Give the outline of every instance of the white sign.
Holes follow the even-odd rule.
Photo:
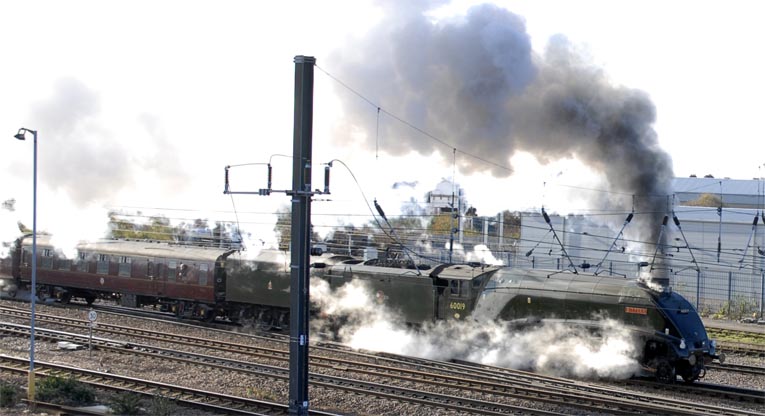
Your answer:
[[[97,319],[97,315],[96,311],[92,310],[88,312],[88,320],[91,322],[95,322]]]

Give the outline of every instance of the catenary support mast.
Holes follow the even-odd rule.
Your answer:
[[[296,415],[307,415],[309,403],[308,396],[308,367],[309,299],[310,222],[311,214],[310,205],[312,196],[311,189],[313,85],[315,58],[299,55],[294,58],[295,66],[293,166],[292,207],[291,250],[290,321],[290,364],[289,413]]]

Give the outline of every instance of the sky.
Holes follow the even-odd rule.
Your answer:
[[[30,134],[26,143],[12,139],[21,126],[38,131],[38,229],[87,239],[103,233],[108,209],[134,215],[158,213],[178,222],[200,218],[238,222],[254,239],[273,244],[274,212],[289,206],[289,197],[277,191],[270,196],[223,194],[224,166],[257,163],[231,169],[231,190],[255,192],[266,185],[265,163],[273,162],[275,191],[291,188],[295,55],[316,57],[313,136],[314,184],[323,184],[323,164],[333,160],[330,195],[318,195],[312,204],[314,226],[323,234],[339,223],[366,223],[371,217],[369,206],[375,198],[389,215],[399,213],[413,200],[418,202],[444,178],[456,180],[480,215],[494,215],[502,210],[547,209],[562,212],[622,206],[635,190],[616,178],[614,166],[631,170],[668,156],[658,169],[675,176],[706,175],[743,179],[765,176],[760,97],[765,96],[765,62],[760,43],[765,38],[760,1],[533,1],[455,2],[303,1],[264,2],[234,1],[12,1],[0,3],[0,60],[0,131],[8,134],[0,142],[0,201],[15,199],[12,211],[0,208],[0,241],[18,235],[17,220],[31,226],[33,153]],[[575,124],[595,110],[598,129],[613,118],[636,120],[635,134],[645,143],[647,159],[613,154],[584,141],[568,141],[568,136],[590,138],[592,120]],[[577,100],[601,108],[577,113],[569,107],[553,106],[538,97],[571,97],[562,86],[571,79]],[[549,118],[563,108],[573,124],[550,128]],[[625,113],[608,110],[614,102],[636,111]]]

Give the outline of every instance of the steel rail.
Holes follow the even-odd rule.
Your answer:
[[[173,400],[182,405],[197,408],[215,413],[247,415],[287,415],[288,409],[286,405],[210,392],[181,386],[106,373],[39,361],[37,361],[38,369],[35,376],[41,378],[55,376],[73,376],[79,381],[95,388],[136,393],[147,396],[153,396],[158,394]],[[0,354],[0,371],[20,374],[25,373],[28,360]],[[326,412],[316,411],[310,414],[330,416],[334,414]]]
[[[486,374],[484,370],[476,370],[477,365],[454,364],[413,358],[398,357],[394,360],[421,363],[427,362],[431,365],[461,375],[456,377],[390,367],[386,366],[320,357],[311,357],[311,365],[334,369],[344,369],[375,376],[383,376],[379,371],[384,371],[386,375],[405,381],[427,383],[441,387],[453,387],[515,398],[540,400],[552,404],[573,406],[590,410],[604,410],[603,406],[595,403],[609,403],[608,411],[619,413],[621,408],[625,414],[637,411],[658,411],[669,412],[664,404],[649,408],[645,397],[626,392],[603,388],[596,388],[588,384],[565,379],[554,378],[516,370],[494,368],[493,373]],[[284,360],[287,354],[282,351],[220,341],[208,340],[180,335],[164,334],[141,330],[134,330],[128,327],[105,324],[98,329],[123,335],[132,335],[152,339],[240,353],[266,358]],[[687,403],[679,401],[670,404],[675,414],[690,414],[686,411],[697,412],[701,409],[697,406],[686,410]],[[51,317],[56,321],[66,325],[82,326],[83,321],[69,318]],[[730,409],[711,406],[702,409],[709,414],[729,414]],[[497,371],[503,372],[502,384],[498,384]],[[655,402],[668,403],[667,398],[655,397]],[[557,389],[555,394],[542,390],[542,385],[548,389]],[[565,394],[565,389],[576,390],[574,394]],[[466,373],[471,373],[472,380],[465,377]],[[615,397],[619,397],[621,402],[614,402]],[[375,360],[379,359],[381,355],[374,355]],[[21,317],[25,311],[18,311]],[[375,371],[365,370],[373,367]]]

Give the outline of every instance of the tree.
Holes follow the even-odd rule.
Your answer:
[[[519,212],[512,212],[508,210],[502,211],[503,225],[503,234],[504,238],[513,238],[518,239],[520,238],[521,220],[521,216]]]
[[[359,252],[369,245],[368,236],[372,235],[376,239],[380,233],[373,231],[371,227],[365,226],[359,228],[351,224],[345,224],[336,228],[325,241],[332,251],[338,253],[348,253],[349,248],[352,254],[362,254]]]
[[[112,211],[108,213],[110,224],[112,237],[117,238],[144,239],[165,241],[172,240],[175,233],[173,227],[171,227],[169,219],[163,216],[157,216],[149,217],[149,224],[137,224],[132,220],[118,217],[119,213]]]
[[[722,202],[721,198],[716,195],[708,193],[703,193],[695,200],[689,201],[684,204],[690,206],[717,207],[722,207],[726,206]]]
[[[428,227],[428,233],[435,235],[450,235],[452,227],[457,227],[458,225],[457,220],[453,218],[452,214],[440,214],[433,217],[432,218]]]

